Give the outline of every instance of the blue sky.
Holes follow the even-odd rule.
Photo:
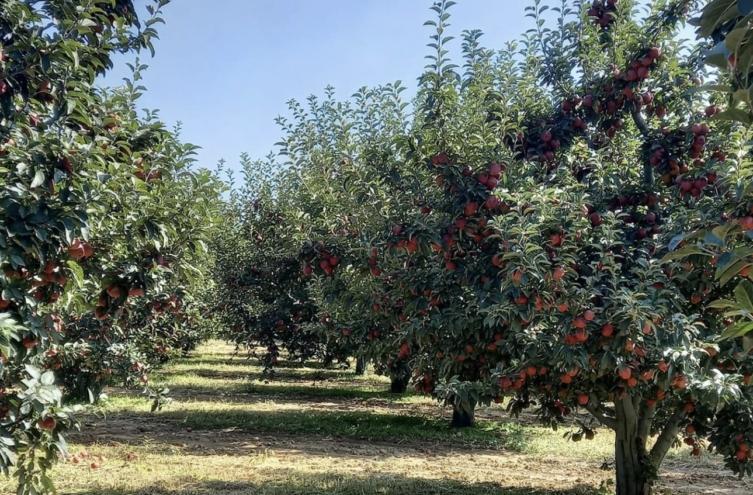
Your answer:
[[[180,120],[183,125],[183,139],[201,146],[198,164],[212,168],[222,157],[232,166],[243,151],[255,158],[266,156],[281,135],[273,119],[286,111],[286,101],[291,98],[302,100],[312,93],[321,94],[325,85],[332,84],[340,97],[347,97],[360,87],[401,80],[412,89],[425,63],[429,30],[422,23],[431,17],[429,0],[174,0],[165,9],[166,25],[161,25],[156,57],[142,56],[142,61],[150,66],[143,81],[148,90],[142,101],[143,108],[160,109],[162,119],[171,125]],[[459,34],[463,29],[480,28],[485,32],[485,46],[500,48],[505,41],[517,38],[530,24],[522,12],[529,0],[462,0],[452,9],[451,34]],[[124,59],[106,81],[115,85],[125,73]]]

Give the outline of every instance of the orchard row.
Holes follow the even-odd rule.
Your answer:
[[[705,91],[704,78],[720,86],[738,75],[725,59],[720,74],[705,71],[705,47],[727,33],[709,14],[702,17],[700,49],[684,51],[677,41],[679,26],[699,13],[693,1],[658,2],[646,18],[639,16],[635,2],[612,1],[562,10],[554,24],[499,52],[480,47],[478,32],[464,32],[462,70],[446,59],[449,2],[436,2],[430,60],[409,115],[396,84],[362,90],[345,102],[337,101],[330,90],[323,100],[311,98],[307,109],[293,102],[290,120],[283,120],[283,162],[245,162],[245,178],[229,204],[236,228],[221,235],[216,273],[218,300],[229,302],[218,316],[236,343],[269,348],[269,374],[282,347],[293,357],[317,356],[328,362],[353,356],[372,361],[378,371],[392,376],[392,391],[404,391],[406,381],[454,408],[453,426],[471,426],[476,405],[501,402],[514,413],[532,408],[546,425],[575,424],[574,438],[589,438],[598,425],[615,430],[617,489],[619,494],[649,493],[662,460],[678,437],[697,455],[705,448],[719,453],[734,473],[753,474],[753,363],[751,330],[753,203],[748,126],[725,93]],[[528,14],[538,20],[546,10],[537,3]]]

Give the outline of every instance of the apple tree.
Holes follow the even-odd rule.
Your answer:
[[[296,221],[286,206],[288,177],[272,160],[253,162],[244,156],[242,160],[243,180],[238,188],[231,176],[231,195],[224,208],[225,227],[214,237],[210,248],[216,260],[213,272],[215,287],[212,293],[214,318],[223,329],[219,332],[238,345],[254,353],[261,347],[261,359],[265,367],[265,373],[272,373],[282,351],[287,351],[291,359],[304,359],[324,356],[326,351],[319,337],[306,328],[306,324],[316,318],[317,308],[307,291],[307,283],[299,258],[300,246],[293,237],[292,228]]]
[[[0,200],[3,215],[0,242],[2,334],[0,422],[0,465],[5,474],[14,473],[19,482],[19,494],[51,492],[53,486],[47,472],[65,446],[61,432],[73,422],[73,409],[62,407],[62,394],[53,372],[43,367],[49,351],[66,334],[63,313],[85,295],[77,288],[81,282],[102,286],[103,267],[94,265],[91,272],[80,268],[79,261],[96,259],[97,251],[88,240],[90,219],[106,215],[95,199],[106,190],[107,172],[122,155],[107,149],[118,124],[112,119],[97,117],[102,101],[92,89],[96,79],[112,66],[112,55],[151,47],[164,0],[147,3],[149,17],[142,25],[130,0],[98,0],[83,2],[27,2],[8,0],[0,6]]]
[[[296,179],[287,181],[295,186],[288,195],[295,222],[293,232],[303,247],[301,251],[302,270],[308,281],[308,291],[317,303],[318,317],[312,326],[340,356],[356,355],[361,362],[366,359],[373,361],[377,372],[390,375],[392,392],[405,392],[410,376],[409,355],[400,341],[395,340],[396,333],[392,315],[401,313],[403,301],[390,299],[391,276],[382,272],[379,261],[383,254],[380,248],[389,229],[400,223],[406,212],[421,206],[424,200],[416,170],[407,167],[405,158],[408,122],[401,83],[395,83],[372,88],[362,88],[348,100],[338,101],[329,87],[323,99],[311,97],[305,112],[298,106],[291,107],[293,119],[284,122],[286,131],[282,151],[288,170]]]
[[[96,397],[109,380],[117,378],[124,382],[145,382],[148,368],[162,363],[174,352],[180,353],[199,339],[197,322],[186,319],[208,278],[206,244],[215,225],[219,206],[219,182],[208,171],[193,171],[193,146],[180,142],[176,132],[168,130],[151,112],[141,119],[135,110],[141,90],[136,86],[142,67],[136,67],[135,78],[122,88],[92,92],[99,104],[87,115],[91,123],[108,130],[99,140],[104,152],[102,165],[88,185],[88,201],[99,206],[89,214],[85,244],[91,252],[73,253],[75,260],[68,260],[67,267],[71,272],[71,287],[75,289],[64,296],[65,308],[60,314],[66,334],[47,351],[47,364],[60,372],[67,394],[79,400]],[[45,270],[56,275],[64,269],[52,263]]]
[[[703,89],[703,50],[684,50],[676,41],[678,26],[693,14],[694,1],[657,2],[646,16],[639,15],[634,1],[595,2],[582,10],[577,5],[559,10],[556,29],[546,27],[544,6],[537,2],[529,11],[538,27],[525,38],[518,63],[475,47],[476,36],[468,32],[464,45],[473,56],[463,77],[447,59],[447,2],[438,2],[433,64],[422,79],[422,124],[415,129],[410,162],[433,172],[435,192],[428,217],[392,230],[390,270],[403,271],[395,287],[410,312],[400,328],[424,385],[455,405],[455,423],[468,424],[475,403],[506,399],[513,413],[533,406],[543,421],[555,427],[579,409],[590,414],[594,422],[581,421],[572,439],[591,438],[597,422],[614,431],[618,494],[650,493],[665,454],[680,436],[697,454],[705,446],[722,454],[728,467],[739,474],[751,474],[749,438],[753,423],[750,377],[751,351],[741,338],[719,338],[731,322],[713,301],[734,291],[715,282],[716,266],[730,261],[698,251],[684,232],[730,217],[729,200],[749,207],[749,197],[736,181],[747,176],[745,161],[734,159],[744,147],[746,130],[724,118],[724,110],[709,104]],[[746,234],[745,211],[737,209],[731,231]],[[726,277],[739,280],[743,266]],[[415,238],[416,248],[401,249]],[[428,308],[435,294],[439,305]]]

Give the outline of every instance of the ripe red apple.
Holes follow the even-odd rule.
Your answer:
[[[95,317],[96,319],[101,321],[107,319],[108,315],[106,308],[101,306],[99,306],[95,308],[95,313],[94,311]]]
[[[582,393],[578,395],[578,404],[582,406],[584,406],[588,405],[590,399],[589,398],[588,394],[584,393]]]
[[[503,257],[498,254],[496,254],[492,257],[491,262],[495,267],[501,268],[504,266],[504,262],[502,258]]]
[[[38,345],[38,341],[36,338],[30,337],[25,337],[22,341],[22,345],[28,350],[30,350],[34,348]]]
[[[493,211],[497,209],[500,205],[501,201],[498,197],[491,195],[485,201],[484,205],[488,210]]]
[[[55,429],[57,423],[54,417],[48,416],[38,421],[38,425],[41,429],[49,431],[51,431]]]
[[[145,295],[145,291],[143,288],[137,287],[133,287],[129,289],[128,294],[129,297],[141,297]]]
[[[603,221],[600,215],[596,212],[590,214],[589,219],[591,223],[594,227],[601,225]]]
[[[75,260],[79,261],[89,257],[93,254],[93,248],[86,242],[79,239],[74,239],[71,243],[67,250],[68,254]]]
[[[607,337],[611,337],[614,333],[614,326],[610,323],[606,323],[608,324],[603,325],[601,331],[602,336]]]
[[[450,161],[449,157],[446,153],[442,152],[432,157],[431,161],[434,166],[438,166],[447,165]]]
[[[628,367],[621,367],[618,371],[618,375],[622,380],[626,381],[630,379],[632,375],[632,370]]]

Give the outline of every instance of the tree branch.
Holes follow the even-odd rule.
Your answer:
[[[648,406],[645,401],[640,406],[640,410],[638,428],[638,435],[643,450],[642,454],[646,455],[645,449],[649,437],[651,433],[651,427],[655,414],[655,408]]]
[[[646,122],[638,109],[634,105],[630,112],[632,117],[632,118],[643,137],[648,140],[650,136],[650,130]],[[654,173],[653,168],[647,159],[643,164],[644,170],[644,183],[647,185],[652,186],[654,182]]]
[[[594,398],[586,407],[590,414],[595,418],[603,425],[611,429],[616,430],[616,421],[614,417],[607,415],[609,411],[605,409],[602,405],[596,405],[598,404]]]
[[[649,454],[649,459],[654,466],[659,466],[663,460],[679,433],[681,421],[685,418],[685,414],[682,409],[678,409],[670,418],[667,424],[654,445]]]
[[[646,122],[640,112],[637,108],[633,107],[631,111],[631,115],[637,127],[643,136],[644,137],[649,137],[650,133],[650,130]]]

